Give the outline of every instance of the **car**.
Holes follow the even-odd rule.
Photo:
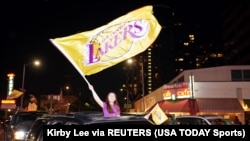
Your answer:
[[[17,140],[22,141],[24,140],[27,133],[29,129],[35,120],[39,117],[45,114],[47,114],[47,112],[41,111],[19,111],[11,116],[10,120],[9,120],[5,122],[3,127],[4,131],[4,137],[5,141],[15,141]]]
[[[130,114],[123,114],[122,113],[120,117],[114,117],[110,118],[104,117],[103,116],[102,112],[96,111],[83,111],[85,112],[80,112],[61,114],[46,114],[36,119],[33,123],[25,138],[25,141],[42,141],[43,139],[43,126],[46,125],[81,125],[85,126],[92,125],[152,125],[152,123],[145,118],[144,119],[144,115]]]
[[[102,118],[104,117],[97,118],[93,118],[93,120],[87,121],[83,124],[86,125],[152,125],[152,123],[146,119],[141,116],[133,116],[128,115],[124,116],[108,118]]]
[[[25,140],[26,141],[42,141],[43,139],[43,125],[80,125],[84,124],[84,120],[83,119],[79,119],[74,117],[73,114],[63,113],[61,114],[44,114],[43,116],[39,117],[34,121],[26,135]]]
[[[228,120],[220,116],[209,115],[209,116],[190,115],[187,115],[183,116],[179,116],[175,117],[176,124],[179,125],[232,125],[232,123],[230,122],[228,122]]]

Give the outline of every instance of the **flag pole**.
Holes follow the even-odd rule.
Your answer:
[[[80,73],[81,75],[85,81],[88,85],[90,84],[86,77],[85,76],[81,71]]]

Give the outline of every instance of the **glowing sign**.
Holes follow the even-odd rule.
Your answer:
[[[15,109],[16,107],[16,101],[14,100],[1,100],[1,108],[4,109]]]
[[[8,95],[10,95],[14,87],[14,78],[15,74],[13,73],[9,73],[7,74],[8,80]]]
[[[191,91],[189,87],[188,88],[188,83],[181,83],[179,84],[169,85],[165,85],[163,95],[163,99],[172,99],[174,96],[176,99],[185,98],[190,98],[191,96]]]
[[[1,100],[1,104],[16,104],[16,101],[14,100]]]

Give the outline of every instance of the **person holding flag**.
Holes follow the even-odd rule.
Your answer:
[[[91,84],[88,84],[88,86],[89,88],[92,93],[94,99],[97,103],[102,109],[104,117],[119,117],[120,115],[120,108],[119,104],[117,100],[116,94],[113,92],[109,92],[107,96],[106,95],[106,100],[104,101],[102,101],[96,92],[94,88]]]
[[[88,84],[89,88],[91,91],[96,102],[100,105],[103,110],[104,117],[115,117],[120,116],[120,108],[115,93],[111,92],[107,95],[106,101],[102,101],[99,97],[95,91],[93,87],[88,81],[85,76],[94,74],[119,63],[134,56],[135,56],[144,51],[151,46],[158,36],[162,28],[155,16],[153,14],[153,5],[147,5],[129,12],[128,13],[113,20],[107,24],[91,30],[78,33],[64,37],[55,38],[50,40],[54,46],[59,49],[72,64],[77,70]]]

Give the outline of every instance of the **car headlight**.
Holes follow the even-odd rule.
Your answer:
[[[14,135],[15,140],[24,140],[25,138],[25,134],[27,134],[23,131],[16,131]]]

